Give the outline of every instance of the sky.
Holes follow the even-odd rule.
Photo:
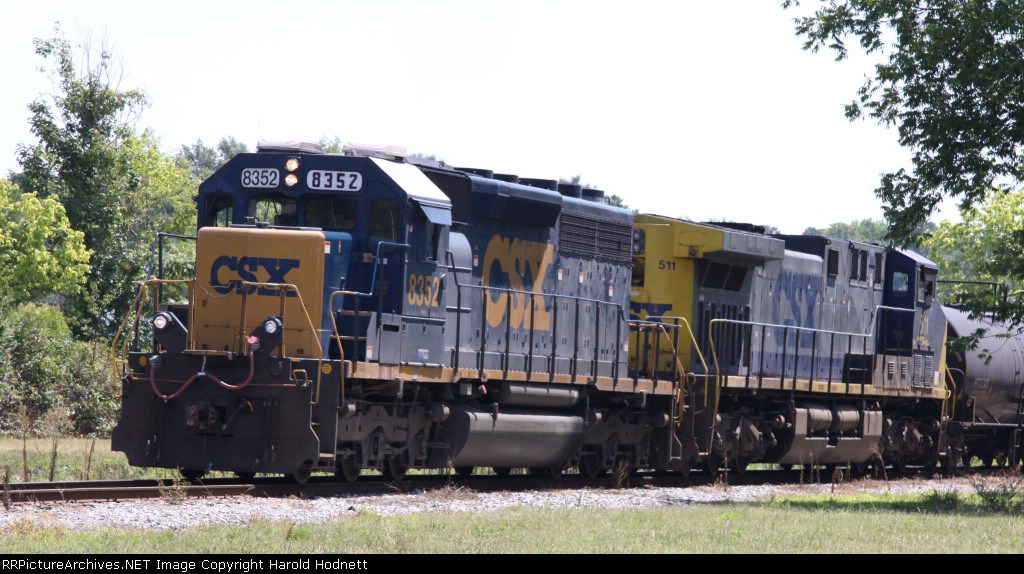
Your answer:
[[[0,175],[17,169],[16,146],[32,142],[27,104],[51,88],[32,39],[51,36],[57,20],[71,41],[103,38],[117,52],[124,71],[121,87],[144,89],[150,103],[137,125],[153,130],[167,154],[199,139],[210,145],[229,135],[254,148],[259,138],[322,139],[389,144],[440,157],[451,165],[550,179],[576,175],[639,210],[698,220],[723,219],[773,225],[790,234],[838,221],[882,217],[874,192],[881,173],[908,166],[910,154],[898,145],[896,132],[869,121],[848,122],[842,112],[872,67],[864,55],[837,63],[831,53],[807,53],[793,30],[796,13],[771,0],[733,0],[729,2],[557,0],[228,2],[180,0],[172,3],[73,0],[0,3],[0,21],[8,23],[0,40]]]

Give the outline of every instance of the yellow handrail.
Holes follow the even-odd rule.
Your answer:
[[[134,281],[132,285],[138,285],[139,289],[129,310],[111,343],[111,356],[114,379],[118,381],[121,377],[118,371],[118,366],[127,364],[128,340],[126,336],[122,344],[121,335],[135,331],[142,313],[142,299],[148,287],[152,287],[154,291],[154,302],[156,284],[189,284],[189,306],[192,307],[194,284],[195,280],[172,280],[150,279],[145,281]],[[126,329],[130,319],[132,319],[130,328]],[[119,354],[118,350],[118,344],[122,347]]]
[[[319,335],[319,331],[313,324],[303,299],[300,291],[296,285],[292,284],[275,283],[253,282],[241,281],[243,295],[249,293],[247,287],[268,288],[275,288],[283,292],[287,291],[291,291],[295,293],[312,334],[316,341],[316,345],[318,356],[317,379],[315,398],[311,405],[317,405],[319,402],[323,368],[323,355],[322,342]],[[244,330],[245,326],[245,319],[247,312],[247,298],[243,296],[242,321],[241,329]],[[283,319],[283,304],[282,306],[282,321]]]
[[[944,369],[948,385],[952,387],[952,389],[947,389],[948,396],[946,400],[950,400],[950,418],[955,418],[956,394],[957,389],[955,381],[952,375],[952,371],[946,365]]]
[[[708,342],[709,340],[713,360],[716,370],[715,375],[716,387],[715,400],[711,420],[713,429],[716,419],[719,406],[720,392],[722,378],[720,370],[720,365],[717,356],[717,352],[715,344],[714,329],[715,325],[727,321],[727,319],[721,318],[716,318],[709,321],[708,334]]]
[[[339,290],[332,293],[328,301],[328,313],[330,317],[332,326],[332,337],[337,344],[341,363],[341,369],[340,400],[340,404],[344,404],[345,400],[345,384],[347,375],[345,365],[345,356],[335,316],[334,307],[334,300],[337,295],[351,295],[358,296],[362,294],[354,291]],[[357,342],[358,333],[354,332],[352,341]],[[355,371],[356,367],[354,362],[353,368]]]
[[[111,354],[112,368],[115,381],[120,379],[118,367],[128,364],[128,337],[122,339],[122,335],[135,330],[142,314],[143,297],[149,287],[153,287],[154,297],[156,303],[156,289],[163,284],[189,284],[188,302],[190,313],[190,319],[194,319],[194,307],[195,290],[198,284],[195,278],[186,280],[153,279],[132,282],[140,287],[127,315],[126,315],[111,344]],[[316,343],[318,358],[317,383],[313,405],[317,405],[320,398],[323,368],[323,351],[318,329],[314,326],[298,287],[293,284],[250,282],[242,281],[243,295],[248,293],[248,287],[274,288],[284,293],[289,291],[294,292]],[[241,330],[245,329],[245,317],[247,313],[247,303],[243,297]],[[194,350],[193,329],[190,328],[187,349]],[[231,292],[225,296],[233,296],[237,292]],[[190,320],[190,326],[194,325],[194,320]],[[126,329],[130,319],[131,327]],[[282,319],[284,314],[282,307]]]
[[[683,414],[683,392],[690,387],[682,382],[685,377],[692,377],[695,382],[696,377],[685,369],[680,359],[672,339],[668,334],[667,325],[677,328],[684,327],[687,335],[706,374],[708,371],[708,367],[687,319],[683,317],[667,316],[659,316],[655,317],[648,317],[648,321],[658,320],[658,323],[642,323],[638,325],[639,330],[656,326],[660,333],[664,336],[670,347],[676,364],[676,368],[680,375],[680,386],[677,397],[680,419]],[[708,384],[707,377],[705,377],[705,406],[707,406]],[[655,369],[658,369],[658,357],[654,357]],[[672,320],[677,323],[666,325],[663,321]]]

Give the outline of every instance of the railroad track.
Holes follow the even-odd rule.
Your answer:
[[[437,475],[413,475],[400,482],[387,481],[378,476],[367,476],[354,483],[338,481],[328,476],[315,476],[304,485],[298,485],[283,478],[271,477],[248,480],[228,478],[214,478],[195,483],[178,483],[168,480],[116,480],[12,483],[4,487],[0,495],[7,504],[136,500],[168,498],[172,499],[229,497],[236,496],[275,497],[292,496],[313,497],[351,495],[379,495],[425,491],[456,487],[478,492],[543,490],[554,489],[676,487],[710,485],[721,479],[707,474],[695,474],[688,477],[654,473],[639,473],[617,484],[614,478],[588,479],[575,475],[567,475],[559,479],[541,478],[526,476],[503,477],[484,475],[465,477]],[[799,471],[752,470],[742,475],[729,475],[727,482],[731,485],[770,484],[793,484],[809,482],[807,474]],[[831,478],[822,473],[817,482],[829,483]]]

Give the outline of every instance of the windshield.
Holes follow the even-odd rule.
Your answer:
[[[326,198],[324,199],[310,199],[306,205],[306,212],[305,225],[309,227],[318,227],[325,230],[346,231],[352,230],[356,227],[357,200],[345,198]]]
[[[250,200],[248,206],[248,216],[255,217],[257,221],[266,222],[273,226],[298,226],[297,213],[297,202],[293,199],[281,198],[279,199],[261,198]]]

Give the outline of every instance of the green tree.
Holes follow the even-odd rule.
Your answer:
[[[924,242],[930,256],[940,267],[943,279],[977,281],[989,281],[999,284],[1006,284],[1007,291],[1015,294],[1007,301],[1003,300],[1004,291],[983,286],[955,285],[947,288],[942,298],[947,301],[959,301],[976,314],[991,312],[1021,322],[1020,312],[1013,303],[1017,291],[1022,287],[1020,277],[1024,275],[1021,263],[1021,247],[1024,243],[1024,192],[992,193],[986,201],[963,212],[961,222],[942,221]],[[1008,277],[1007,269],[1012,270]]]
[[[608,205],[625,209],[629,209],[628,205],[622,197],[612,193],[604,198],[604,202]],[[561,184],[566,184],[579,185],[584,188],[591,188],[596,187],[591,184],[582,181],[581,175],[576,174],[570,178],[559,178],[558,182]],[[633,209],[634,214],[638,213],[638,210]]]
[[[39,199],[35,194],[20,194],[16,186],[5,180],[0,180],[0,270],[0,299],[10,304],[34,300],[46,295],[57,293],[72,295],[79,292],[89,270],[89,252],[85,249],[83,234],[72,229],[61,204],[54,198]]]
[[[248,147],[243,143],[230,136],[221,139],[215,148],[207,146],[199,138],[194,144],[182,146],[175,157],[179,165],[187,169],[194,181],[200,182],[211,176],[214,172],[237,154],[249,152]]]
[[[140,278],[149,260],[150,247],[158,231],[181,232],[192,229],[195,216],[188,171],[161,155],[155,138],[149,133],[137,134],[133,125],[146,102],[143,92],[118,88],[119,75],[108,50],[87,45],[74,49],[58,28],[54,37],[36,41],[36,52],[46,61],[55,92],[31,102],[30,129],[39,142],[18,147],[18,160],[23,171],[15,178],[25,192],[36,193],[40,198],[55,197],[63,204],[71,227],[83,234],[86,248],[93,253],[85,290],[66,299],[65,310],[76,333],[87,336],[110,336],[130,303],[132,279]],[[77,61],[86,62],[81,69]]]
[[[884,243],[888,232],[888,227],[883,220],[866,218],[849,222],[835,222],[823,228],[808,227],[802,235],[817,235],[867,243]]]
[[[330,137],[325,136],[321,138],[319,142],[323,149],[324,153],[333,153],[335,154],[342,153],[344,143],[338,136]]]
[[[19,407],[25,406],[34,417],[40,417],[61,400],[69,406],[76,431],[81,434],[106,433],[112,427],[118,404],[114,391],[108,353],[105,346],[75,341],[62,313],[54,306],[30,302],[0,310],[0,428],[7,430],[13,428]]]
[[[876,194],[883,200],[885,215],[891,226],[888,237],[900,242],[914,236],[944,197],[956,198],[964,211],[983,199],[994,188],[1006,190],[1019,186],[1024,176],[1021,148],[1024,141],[1024,38],[1024,0],[821,0],[813,11],[796,19],[796,33],[805,38],[805,50],[831,49],[840,61],[848,56],[848,43],[854,41],[866,52],[880,59],[845,111],[851,120],[867,115],[884,125],[897,127],[900,144],[912,151],[912,171],[903,169],[883,175]],[[799,5],[798,0],[782,0],[784,9]]]

